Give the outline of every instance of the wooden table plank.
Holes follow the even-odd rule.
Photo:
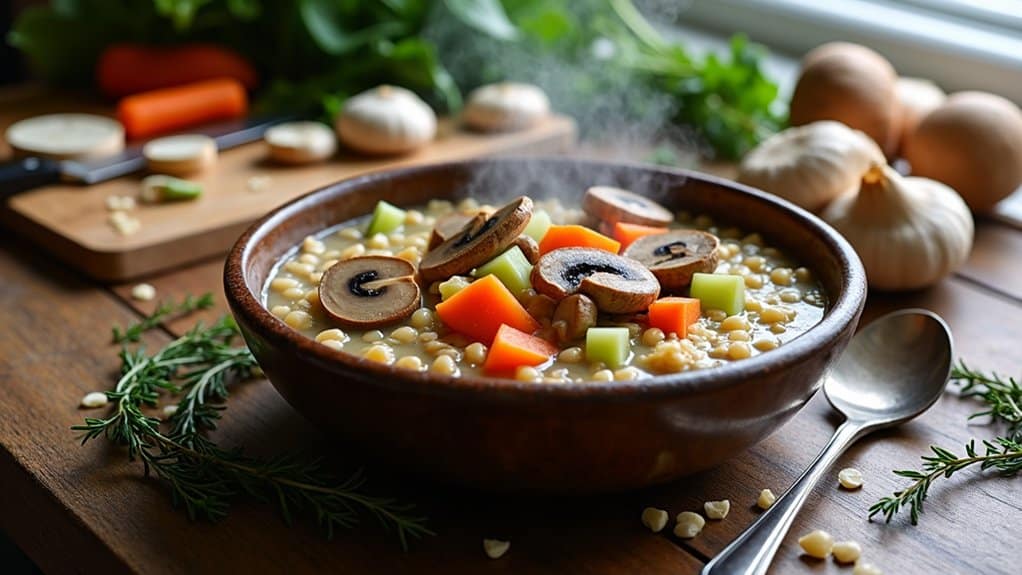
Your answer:
[[[973,250],[968,261],[959,271],[959,275],[977,283],[986,286],[1022,301],[1022,230],[1003,224],[990,221],[980,221],[977,225]]]

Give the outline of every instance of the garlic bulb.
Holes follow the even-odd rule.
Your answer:
[[[346,101],[343,110],[337,119],[335,128],[341,141],[351,148],[361,152],[373,154],[397,154],[409,152],[423,146],[435,137],[437,126],[436,115],[430,107],[411,91],[399,87],[383,85],[352,97]]]
[[[869,285],[880,290],[910,290],[932,285],[955,270],[968,256],[972,246],[974,226],[970,211],[960,196],[952,189],[934,180],[916,177],[902,177],[888,165],[878,164],[871,167],[863,177],[858,194],[852,194],[836,199],[821,216],[844,235],[855,248],[864,264]]]
[[[549,115],[550,105],[548,98],[540,87],[529,84],[506,82],[481,86],[469,95],[468,102],[463,113],[463,122],[474,129],[485,131],[497,131],[523,129],[532,125]]]
[[[739,168],[738,181],[777,195],[811,211],[817,211],[839,196],[854,189],[871,164],[885,162],[883,153],[873,140],[861,132],[834,121],[819,121],[775,134],[745,156]]]

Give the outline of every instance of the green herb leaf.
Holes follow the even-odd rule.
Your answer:
[[[444,0],[444,3],[453,15],[467,25],[493,37],[505,40],[515,39],[518,35],[516,27],[512,24],[499,0]]]

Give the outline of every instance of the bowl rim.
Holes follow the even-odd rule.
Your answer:
[[[835,230],[815,215],[783,199],[731,180],[697,171],[632,162],[622,162],[562,157],[515,156],[444,162],[377,171],[338,181],[308,192],[280,206],[249,226],[232,247],[226,259],[224,270],[224,290],[233,314],[244,316],[243,324],[251,326],[275,346],[283,346],[333,371],[349,370],[375,385],[425,393],[483,394],[494,399],[534,399],[538,395],[551,398],[622,399],[641,399],[680,394],[695,395],[741,384],[745,380],[769,372],[788,369],[800,363],[842,334],[857,320],[865,304],[866,290],[865,270],[852,246]],[[518,381],[513,379],[482,376],[453,376],[396,368],[325,346],[289,327],[262,304],[260,296],[263,286],[249,287],[245,272],[253,246],[272,230],[295,214],[317,204],[319,196],[359,188],[371,182],[442,170],[475,170],[495,162],[506,163],[521,162],[589,166],[595,169],[631,169],[650,170],[737,190],[756,201],[787,211],[797,222],[819,236],[837,258],[843,278],[843,290],[827,311],[822,320],[804,333],[768,353],[720,366],[632,380],[575,384]]]

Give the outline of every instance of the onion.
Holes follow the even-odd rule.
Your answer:
[[[955,189],[974,212],[987,212],[1000,200],[1012,194],[1022,183],[1022,111],[1013,103],[999,96],[981,92],[962,92],[951,95],[944,104],[927,115],[907,137],[904,153],[912,169],[912,174],[937,180]]]
[[[909,134],[915,130],[919,123],[925,116],[944,103],[948,95],[931,81],[926,79],[906,77],[902,77],[897,80],[896,89],[897,95],[901,108],[901,119],[899,139],[899,150],[904,151],[905,142]]]
[[[896,91],[897,74],[891,64],[881,55],[866,47],[849,43],[835,42],[822,45],[809,52],[803,60],[802,71],[790,103],[790,123],[795,126],[822,120],[835,120],[866,133],[890,156],[897,147],[900,123],[900,111]]]

